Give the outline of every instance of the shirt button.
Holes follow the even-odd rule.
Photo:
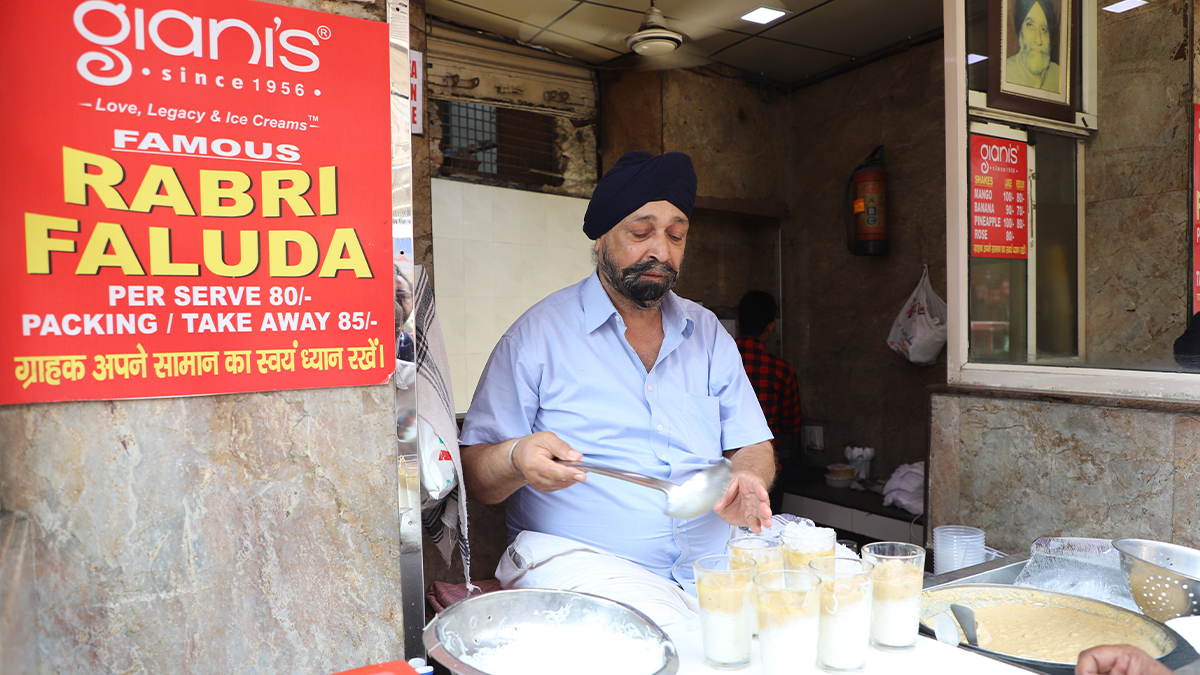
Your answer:
[[[652,385],[648,385],[647,388],[648,391],[652,391],[653,390],[653,386]]]
[[[663,429],[663,425],[660,424],[657,426],[657,430],[661,432]]]

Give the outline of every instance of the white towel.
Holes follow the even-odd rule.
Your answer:
[[[470,582],[470,552],[467,534],[467,505],[461,493],[462,464],[459,449],[448,360],[441,328],[437,317],[432,289],[425,268],[419,265],[415,270],[414,310],[415,320],[415,356],[418,380],[416,384],[423,481],[431,497],[422,507],[422,524],[448,565],[451,561],[456,541],[461,554],[467,586],[473,588]]]
[[[897,468],[884,486],[884,506],[896,505],[913,514],[923,514],[924,500],[924,461],[911,464],[904,464]]]

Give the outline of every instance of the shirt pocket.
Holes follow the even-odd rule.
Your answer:
[[[721,433],[720,402],[719,397],[693,394],[684,394],[683,398],[685,405],[686,432],[689,442],[689,450],[695,454],[706,457],[717,458],[721,457]]]

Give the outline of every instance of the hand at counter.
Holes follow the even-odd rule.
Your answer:
[[[1144,651],[1129,645],[1102,645],[1086,650],[1080,654],[1075,670],[1076,675],[1171,675],[1172,671]]]
[[[770,524],[772,515],[767,487],[774,479],[773,449],[768,441],[725,453],[733,465],[734,473],[726,493],[713,509],[726,522],[733,525],[750,527],[755,533],[760,533],[764,524]]]

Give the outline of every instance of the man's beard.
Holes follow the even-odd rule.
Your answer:
[[[1050,63],[1050,58],[1048,50],[1044,51],[1035,49],[1027,44],[1022,35],[1018,35],[1020,51],[1019,53],[1022,61],[1027,70],[1032,74],[1040,77],[1044,75]]]
[[[638,307],[643,309],[660,307],[663,298],[677,282],[678,270],[669,263],[652,260],[647,260],[618,271],[616,262],[608,255],[607,246],[602,245],[598,254],[598,266],[601,274],[618,293],[632,302]],[[661,281],[643,280],[640,275],[651,270],[662,273],[664,277]]]

